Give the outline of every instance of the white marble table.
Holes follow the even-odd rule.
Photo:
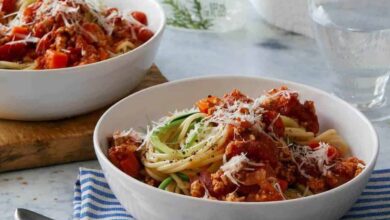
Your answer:
[[[328,71],[319,53],[313,40],[302,36],[282,31],[264,24],[254,12],[250,10],[248,23],[244,29],[229,33],[221,34],[186,32],[168,29],[164,37],[156,62],[162,71],[169,80],[175,80],[187,77],[193,77],[211,74],[228,74],[251,75],[272,77],[295,81],[308,84],[331,92],[328,76]],[[94,168],[100,167],[96,161],[91,161],[29,170],[0,174],[0,219],[12,219],[14,209],[18,207],[27,208],[39,212],[56,219],[71,219],[72,211],[73,186],[79,166]],[[376,169],[390,168],[390,122],[375,123],[381,142],[380,155]]]

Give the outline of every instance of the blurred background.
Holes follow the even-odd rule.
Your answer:
[[[273,77],[309,84],[330,91],[332,86],[322,81],[327,78],[328,72],[326,65],[319,53],[315,41],[306,35],[312,35],[307,9],[306,1],[298,0],[291,4],[287,1],[261,0],[241,1],[215,0],[199,1],[191,0],[183,1],[190,11],[195,2],[202,2],[203,7],[214,5],[217,11],[223,11],[222,18],[217,16],[216,20],[206,17],[211,23],[218,23],[217,27],[212,26],[204,29],[190,27],[184,28],[172,23],[167,28],[156,62],[164,74],[171,80],[197,75],[222,74],[253,75]],[[175,19],[174,11],[170,0],[163,0],[162,3],[167,12],[168,22]]]

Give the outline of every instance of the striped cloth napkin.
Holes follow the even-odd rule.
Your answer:
[[[102,171],[84,168],[80,168],[79,175],[75,184],[74,203],[74,219],[77,220],[97,219],[124,220],[129,220],[134,219],[120,204],[111,191],[104,177]],[[355,204],[342,219],[363,219],[367,220],[372,219],[390,219],[390,169],[378,170],[374,171],[366,188]]]

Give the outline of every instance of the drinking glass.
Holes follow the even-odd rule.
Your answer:
[[[369,118],[374,121],[384,120],[390,118],[390,106],[387,99],[386,90],[390,74],[390,0],[309,0],[309,13],[313,23],[316,41],[331,70],[330,76],[335,94],[354,105],[364,113]]]

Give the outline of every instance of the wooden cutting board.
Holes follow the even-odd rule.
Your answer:
[[[92,136],[94,128],[99,118],[107,108],[103,108],[94,112],[84,115],[68,119],[54,121],[40,122],[28,122],[5,120],[0,120],[0,172],[30,168],[94,159],[95,157],[92,140]],[[167,82],[167,80],[161,73],[155,65],[150,70],[145,78],[133,92],[135,92],[151,86]]]

